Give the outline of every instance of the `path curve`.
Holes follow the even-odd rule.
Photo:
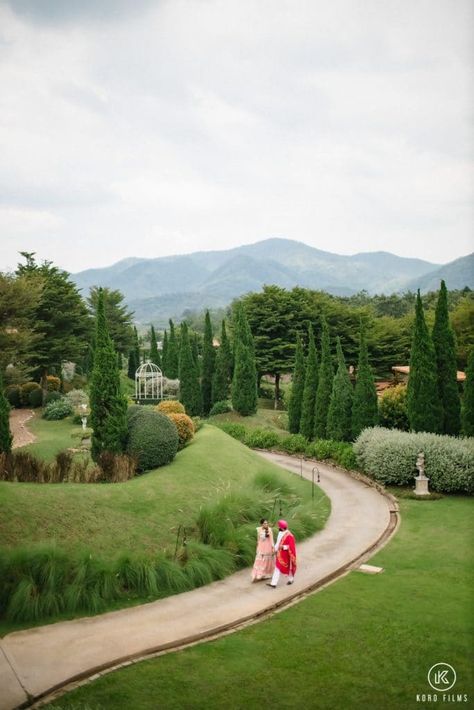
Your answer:
[[[229,632],[287,606],[340,577],[361,564],[393,534],[398,522],[398,508],[394,499],[339,469],[318,463],[321,479],[319,485],[331,500],[331,513],[324,529],[298,546],[299,565],[294,585],[271,589],[263,584],[250,584],[248,569],[207,586],[140,606],[95,616],[12,633],[0,640],[0,710],[7,710],[28,705],[73,682],[152,654],[172,650]],[[301,463],[299,459],[281,454],[258,452],[265,458],[295,473],[300,473]],[[310,480],[315,461],[305,461],[303,465],[303,475]]]
[[[36,436],[30,432],[25,423],[35,416],[35,414],[32,410],[18,409],[12,409],[10,412],[10,429],[13,436],[12,448],[18,448],[32,443],[36,440]]]

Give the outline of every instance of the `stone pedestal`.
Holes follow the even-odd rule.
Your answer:
[[[420,475],[415,477],[416,488],[415,489],[415,495],[429,495],[428,485],[429,479],[425,476]]]

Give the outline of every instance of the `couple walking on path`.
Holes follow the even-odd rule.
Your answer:
[[[257,530],[257,548],[255,561],[252,572],[252,582],[258,581],[262,579],[272,579],[267,585],[275,589],[281,574],[288,576],[287,584],[293,584],[296,569],[296,555],[295,538],[288,528],[286,520],[278,520],[279,533],[275,544],[273,540],[273,533],[266,519],[262,519]]]

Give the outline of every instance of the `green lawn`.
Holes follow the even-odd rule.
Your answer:
[[[33,443],[21,448],[22,451],[28,451],[47,461],[52,461],[58,452],[71,448],[78,448],[80,445],[80,440],[76,435],[80,434],[82,430],[82,425],[73,425],[70,417],[59,421],[47,421],[41,417],[42,410],[36,410],[34,417],[27,422],[26,426],[38,439]]]
[[[222,422],[241,423],[250,428],[260,428],[278,432],[280,434],[287,434],[287,412],[273,409],[271,400],[259,400],[259,407],[255,415],[243,417],[236,412],[230,412],[223,414],[210,417],[209,421],[217,424]]]
[[[467,693],[472,704],[474,688],[472,671],[473,607],[472,499],[453,496],[431,501],[401,500],[402,523],[399,532],[387,546],[372,558],[371,563],[384,567],[385,571],[375,576],[354,572],[295,606],[265,621],[222,639],[128,667],[110,674],[59,699],[46,707],[128,710],[218,709],[226,708],[251,710],[265,705],[279,709],[302,708],[336,710],[373,708],[383,710],[437,707],[442,704],[417,702],[416,694],[433,693],[427,682],[427,672],[434,663],[447,662],[457,670],[457,683],[450,693]],[[464,701],[459,707],[473,707]]]
[[[191,444],[178,454],[172,464],[119,484],[37,484],[0,482],[0,538],[2,547],[13,547],[34,542],[55,540],[62,549],[69,550],[82,546],[93,548],[95,554],[104,558],[111,558],[126,549],[151,554],[161,548],[174,546],[179,524],[192,528],[201,505],[218,499],[232,488],[239,488],[251,482],[257,473],[264,471],[276,471],[288,481],[305,502],[311,500],[311,488],[308,483],[263,460],[253,452],[215,427],[204,425]],[[67,422],[47,422],[38,419],[35,424],[42,441],[29,447],[34,450],[56,447],[67,438],[68,426]],[[320,515],[327,516],[329,507],[319,506]]]

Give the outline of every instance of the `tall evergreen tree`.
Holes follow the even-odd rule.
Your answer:
[[[203,346],[202,363],[201,388],[202,394],[202,408],[204,416],[208,416],[212,405],[212,383],[215,367],[215,352],[213,344],[213,338],[212,327],[208,309],[205,315],[205,325]]]
[[[449,321],[447,288],[442,279],[435,314],[435,320],[432,335],[435,350],[438,381],[438,388],[443,417],[441,433],[455,436],[460,433],[461,425],[461,414],[460,399],[457,381],[457,365],[455,336]]]
[[[226,334],[225,320],[222,320],[221,331],[221,338],[219,347],[217,351],[215,363],[215,369],[212,382],[212,403],[214,404],[219,401],[224,401],[228,399],[230,387],[232,368],[232,357],[230,349],[230,344]]]
[[[180,400],[186,409],[186,413],[190,416],[200,416],[202,409],[201,391],[196,364],[193,357],[187,324],[182,321],[180,335],[180,352],[179,369],[180,391]]]
[[[179,367],[179,357],[177,341],[174,323],[170,318],[169,322],[170,328],[170,332],[168,340],[167,365],[168,370],[167,375],[170,379],[175,379],[178,377]]]
[[[256,412],[257,406],[257,374],[253,341],[243,305],[241,302],[237,302],[234,307],[234,351],[235,357],[234,370],[231,390],[232,404],[233,408],[243,416],[247,416]]]
[[[109,452],[119,454],[125,450],[127,437],[127,425],[126,421],[127,403],[125,398],[121,391],[116,352],[108,332],[104,306],[103,294],[100,289],[98,297],[96,329],[96,344],[94,356],[94,366],[91,379],[90,390],[91,424],[93,431],[91,453],[93,459],[97,461],[102,452]]]
[[[135,360],[137,368],[139,367],[141,363],[140,346],[137,329],[134,325],[133,330],[133,348],[135,352]]]
[[[471,437],[474,437],[474,347],[469,353],[466,371],[466,379],[464,385],[464,390],[462,414],[463,435]]]
[[[313,439],[314,427],[314,419],[316,396],[318,384],[318,359],[312,325],[309,325],[308,346],[308,354],[306,359],[304,387],[303,392],[300,426],[300,433],[309,440]]]
[[[425,321],[422,302],[418,289],[416,304],[415,321],[410,360],[410,370],[407,393],[407,404],[408,416],[411,430],[441,433],[443,415],[439,396],[435,349]]]
[[[10,407],[4,393],[4,389],[2,377],[0,372],[0,453],[4,453],[9,454],[11,451],[11,447],[13,438],[11,432],[9,422]]]
[[[302,412],[303,397],[305,380],[305,365],[303,348],[300,336],[298,334],[297,338],[295,354],[295,363],[293,372],[291,394],[288,409],[288,421],[290,433],[298,433],[300,429],[300,424]]]
[[[338,441],[351,441],[352,437],[352,410],[353,388],[345,361],[339,336],[337,339],[337,355],[338,367],[334,378],[328,414],[327,431],[328,438]]]
[[[120,291],[107,288],[103,288],[105,312],[110,336],[114,344],[114,348],[122,354],[128,354],[133,344],[134,337],[133,328],[133,312],[129,311],[127,307],[124,303],[124,296]],[[90,294],[86,301],[90,311],[95,316],[97,307],[99,287],[93,286],[90,290]]]
[[[160,354],[158,349],[156,335],[155,330],[153,325],[151,325],[150,338],[150,358],[151,362],[161,368],[162,366]]]
[[[201,363],[199,355],[199,335],[196,331],[190,336],[191,348],[193,357],[197,370],[198,377],[202,376],[201,375]]]
[[[318,384],[316,396],[314,420],[314,437],[323,439],[327,438],[327,421],[334,376],[334,371],[330,348],[330,342],[329,329],[325,318],[322,316],[321,347],[321,361],[318,376]]]
[[[356,377],[356,382],[354,390],[352,412],[352,436],[355,440],[364,428],[376,426],[378,419],[378,409],[377,396],[374,377],[368,358],[368,351],[364,327],[361,322],[360,329],[359,353]]]
[[[169,351],[168,344],[168,334],[166,328],[163,336],[162,359],[162,366],[163,374],[167,377],[169,377],[168,373],[169,369],[169,364],[168,351]]]

